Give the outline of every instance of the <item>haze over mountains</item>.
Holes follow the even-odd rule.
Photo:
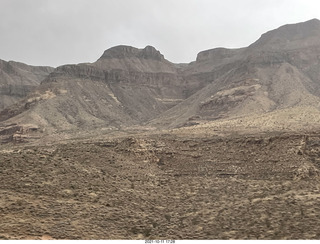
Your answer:
[[[217,48],[200,52],[195,61],[188,64],[175,64],[165,59],[159,51],[150,46],[140,49],[128,46],[117,46],[106,50],[96,62],[61,66],[55,69],[47,67],[32,67],[11,62],[1,62],[0,110],[0,120],[3,130],[8,131],[9,125],[16,124],[16,130],[26,127],[49,133],[56,131],[72,131],[80,129],[120,129],[137,125],[158,128],[173,128],[200,124],[212,121],[263,115],[287,109],[318,111],[320,103],[320,20],[315,19],[302,23],[286,25],[263,34],[256,42],[245,48],[235,49]]]

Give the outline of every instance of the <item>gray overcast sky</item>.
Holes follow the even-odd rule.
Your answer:
[[[255,41],[265,32],[285,24],[301,22],[314,18],[320,19],[320,0],[315,0],[0,0],[0,59],[20,61],[28,64],[57,66],[69,63],[94,62],[101,56],[104,50],[116,45],[124,44],[142,48],[149,44],[155,47],[169,60],[173,62],[190,62],[196,59],[197,52],[217,47],[245,47]]]

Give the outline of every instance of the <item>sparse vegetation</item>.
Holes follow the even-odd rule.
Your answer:
[[[318,167],[313,162],[318,159],[319,135],[310,135],[303,156],[297,153],[301,141],[306,136],[293,134],[273,135],[206,137],[190,137],[175,135],[150,134],[145,136],[135,136],[102,140],[83,141],[47,146],[21,146],[17,149],[7,150],[2,147],[0,155],[2,183],[0,187],[0,217],[3,221],[0,225],[0,233],[4,239],[40,239],[44,237],[56,239],[151,239],[157,238],[175,239],[318,239],[320,232],[318,222],[319,215],[318,201],[320,200]],[[163,163],[159,164],[156,158],[160,158]]]

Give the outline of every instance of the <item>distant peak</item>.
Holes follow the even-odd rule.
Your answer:
[[[108,49],[105,51],[101,57],[102,58],[121,58],[132,57],[136,56],[139,51],[139,49],[129,46],[124,45],[120,45]]]
[[[106,50],[103,54],[100,59],[110,59],[114,58],[116,59],[129,58],[133,57],[147,59],[159,60],[160,61],[164,59],[164,56],[157,50],[154,47],[150,46],[146,46],[145,48],[141,49],[136,48],[131,46],[121,45],[119,45]]]
[[[139,56],[139,57],[147,59],[151,59],[158,60],[160,61],[164,59],[164,56],[160,53],[161,52],[157,50],[152,46],[146,46],[145,48],[140,51]]]
[[[304,22],[294,23],[296,24],[290,24],[284,25],[280,27],[277,29],[275,30],[283,30],[288,29],[292,31],[303,31],[303,30],[307,31],[311,31],[315,30],[313,29],[320,30],[320,20],[319,20],[315,18]]]
[[[284,25],[274,30],[269,31],[264,34],[254,43],[249,47],[256,48],[266,48],[270,49],[289,48],[298,48],[317,45],[320,45],[320,20],[316,19],[312,19],[307,21],[294,24],[290,24]]]
[[[303,23],[312,23],[319,24],[320,26],[320,20],[316,18],[309,20]]]

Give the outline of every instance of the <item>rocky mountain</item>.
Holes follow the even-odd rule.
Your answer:
[[[121,129],[136,125],[145,125],[150,127],[171,128],[205,123],[209,121],[257,116],[286,109],[303,107],[312,111],[320,109],[320,20],[314,19],[303,23],[287,25],[263,34],[256,42],[246,48],[234,49],[218,48],[200,52],[195,61],[185,65],[178,65],[170,62],[154,47],[148,46],[142,49],[122,45],[107,49],[96,62],[61,66],[55,69],[41,84],[36,90],[22,101],[0,112],[0,120],[6,131],[15,131],[5,127],[11,124],[20,125],[19,130],[25,127],[48,132],[91,130],[97,128],[105,130]]]
[[[40,84],[40,83],[47,75],[53,71],[53,68],[49,67],[30,66],[25,64],[12,61],[7,62],[3,60],[0,60],[0,111],[6,107],[11,105],[25,97],[27,94]]]
[[[34,128],[45,128],[47,132],[72,130],[80,128],[85,129],[102,128],[106,130],[118,129],[143,123],[153,118],[184,100],[189,96],[204,86],[203,82],[185,80],[178,70],[176,65],[164,59],[163,55],[153,47],[149,46],[142,49],[126,46],[118,46],[107,50],[95,63],[87,63],[75,65],[66,65],[56,68],[41,84],[35,91],[22,101],[0,112],[1,121],[6,121],[6,124],[20,124]]]
[[[246,48],[232,50],[219,48],[206,51],[199,53],[196,62],[190,64],[184,71],[185,77],[197,77],[208,82],[208,85],[173,108],[167,111],[151,123],[173,127],[201,123],[201,122],[226,118],[242,117],[255,114],[262,114],[273,111],[300,106],[319,108],[320,102],[319,94],[320,76],[320,21],[315,19],[302,23],[286,25],[262,35],[256,42]]]

